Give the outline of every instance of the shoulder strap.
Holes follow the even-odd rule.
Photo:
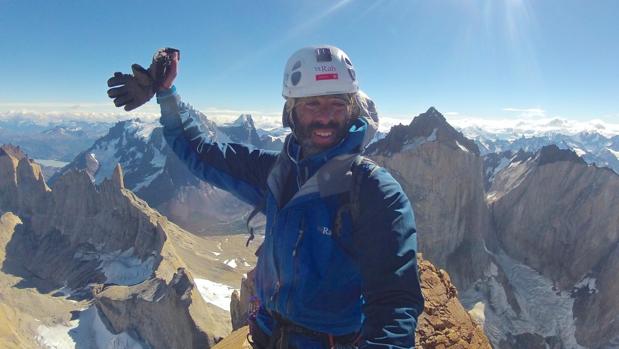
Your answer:
[[[369,177],[379,166],[371,160],[361,155],[358,155],[353,162],[351,166],[351,183],[347,203],[344,199],[337,211],[333,230],[336,237],[340,236],[344,211],[348,211],[351,217],[351,221],[353,228],[357,226],[360,216],[360,209],[359,200],[362,187],[363,179]]]
[[[352,181],[350,193],[350,211],[353,227],[358,224],[361,212],[360,211],[360,195],[362,188],[363,179],[371,176],[380,166],[365,156],[359,155],[354,161],[351,169],[352,175]]]

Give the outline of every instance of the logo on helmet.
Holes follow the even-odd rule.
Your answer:
[[[313,68],[315,72],[319,73],[332,72],[336,72],[337,70],[338,69],[334,66],[320,65],[322,66],[314,66]]]
[[[335,80],[339,79],[337,73],[332,73],[334,74],[319,74],[315,75],[315,79],[316,81],[325,80]]]

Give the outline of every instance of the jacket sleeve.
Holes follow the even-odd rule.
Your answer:
[[[359,207],[360,213],[358,229],[353,235],[358,254],[362,279],[363,311],[365,317],[362,327],[360,348],[413,348],[415,344],[415,331],[418,317],[423,311],[424,301],[420,286],[416,256],[417,247],[415,222],[412,206],[399,184],[384,168],[378,168],[373,174],[362,181],[362,192],[359,197]]]
[[[163,126],[163,135],[171,149],[188,167],[191,172],[199,178],[217,187],[230,192],[237,197],[250,205],[257,206],[263,201],[266,190],[266,180],[271,167],[275,162],[278,152],[260,150],[248,145],[231,143],[217,143],[213,141],[216,135],[214,131],[205,132],[200,116],[206,121],[206,117],[181,100],[174,87],[157,93],[157,100],[161,108],[161,116],[160,121]]]

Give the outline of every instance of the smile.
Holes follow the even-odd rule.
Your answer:
[[[325,131],[321,130],[322,131],[316,130],[315,129],[314,134],[320,137],[332,137],[330,136],[334,135],[334,131],[330,130],[329,131]]]

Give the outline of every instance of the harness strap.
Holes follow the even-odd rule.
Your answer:
[[[291,322],[281,316],[280,314],[271,312],[271,316],[275,321],[275,326],[267,348],[272,349],[288,349],[289,335],[292,333],[301,335],[307,337],[315,338],[328,344],[329,349],[333,349],[338,347],[338,345],[348,345],[356,343],[360,337],[360,333],[355,333],[339,336],[334,336],[334,335],[309,329]]]

